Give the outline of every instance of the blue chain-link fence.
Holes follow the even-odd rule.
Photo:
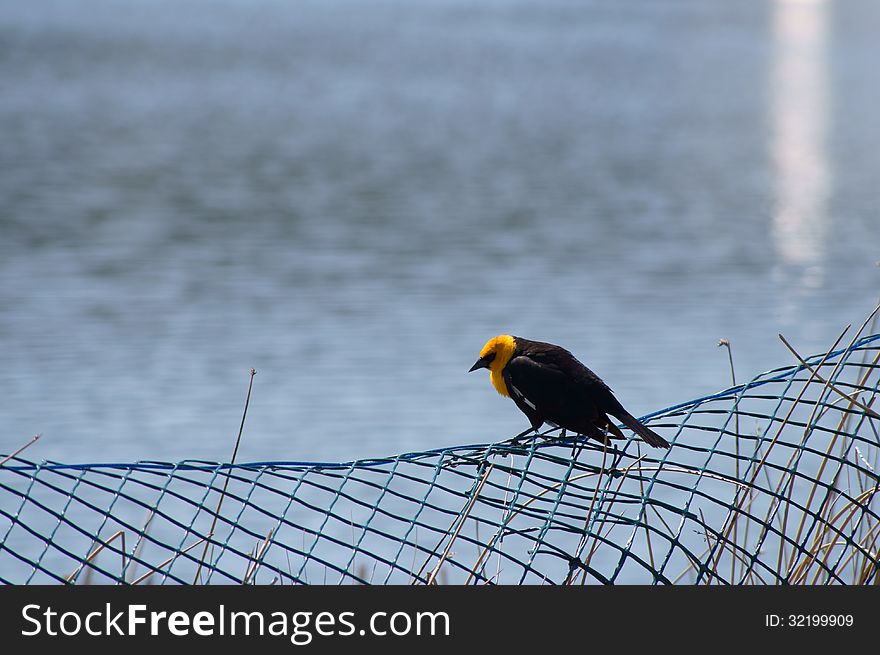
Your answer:
[[[877,501],[878,414],[872,409],[880,381],[880,334],[836,344],[830,352],[760,375],[751,382],[652,414],[646,421],[673,444],[669,451],[647,448],[638,440],[617,442],[615,450],[550,433],[525,444],[481,444],[346,463],[268,462],[230,465],[199,461],[116,464],[73,464],[0,457],[0,581],[15,584],[52,583],[458,584],[671,583],[690,584],[879,583],[880,505]]]

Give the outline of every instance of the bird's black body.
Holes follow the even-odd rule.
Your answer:
[[[533,429],[538,430],[545,422],[605,442],[610,438],[623,438],[623,434],[610,419],[609,415],[617,419],[632,430],[651,446],[669,448],[667,441],[642,424],[627,411],[614,396],[610,388],[594,373],[579,361],[568,350],[553,344],[514,337],[515,350],[501,371],[509,395],[529,420]],[[492,358],[483,366],[490,367]]]

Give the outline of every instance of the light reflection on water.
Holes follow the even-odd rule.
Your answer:
[[[522,430],[524,419],[483,377],[465,373],[488,336],[506,332],[565,344],[607,380],[637,415],[727,386],[727,356],[715,347],[719,336],[732,340],[739,380],[791,360],[774,336],[781,331],[806,353],[827,347],[845,323],[860,321],[877,299],[876,190],[880,129],[866,106],[878,106],[880,89],[862,82],[876,64],[874,38],[863,28],[879,11],[872,4],[734,3],[486,3],[374,3],[188,2],[185,21],[176,2],[132,2],[124,13],[105,0],[84,0],[74,9],[67,3],[7,3],[0,11],[0,72],[15,83],[0,103],[4,142],[0,150],[0,354],[0,451],[9,452],[38,431],[46,435],[31,455],[64,461],[227,458],[237,430],[250,366],[259,370],[239,459],[339,460],[503,438]]]
[[[828,238],[827,202],[831,187],[829,157],[826,147],[829,105],[828,90],[828,5],[823,1],[799,2],[781,0],[776,3],[773,22],[774,42],[772,85],[774,175],[777,186],[777,204],[773,224],[773,237],[781,264],[794,264],[802,270],[797,284],[812,287],[822,287],[824,274],[825,244]],[[797,312],[788,299],[785,304],[787,312]]]

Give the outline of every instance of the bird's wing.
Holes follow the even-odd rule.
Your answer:
[[[548,357],[525,355],[514,357],[505,368],[506,383],[513,394],[521,394],[527,402],[535,406],[545,421],[576,432],[602,439],[606,438],[603,431],[609,423],[608,412],[619,407],[610,390],[598,377],[577,361],[570,362],[563,358],[554,358],[552,354]],[[618,430],[610,427],[613,439],[621,436]]]
[[[511,393],[522,397],[528,405],[536,409],[544,416],[553,415],[557,409],[570,401],[574,390],[569,377],[553,364],[539,362],[527,356],[516,356],[509,361],[504,370],[505,381]]]
[[[537,378],[540,382],[534,392],[536,398],[543,392],[555,397],[564,394],[567,400],[580,403],[586,407],[594,406],[601,411],[616,415],[622,408],[609,387],[601,378],[575,358],[570,352],[558,347],[534,348],[528,350],[524,356],[514,358],[521,366],[526,378]],[[520,363],[520,359],[526,360]]]

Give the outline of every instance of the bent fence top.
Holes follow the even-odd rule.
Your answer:
[[[878,492],[879,416],[872,408],[880,382],[880,335],[873,335],[757,377],[749,383],[663,410],[644,419],[673,444],[669,451],[647,448],[638,440],[617,441],[615,448],[560,437],[556,430],[523,445],[500,443],[464,446],[346,463],[267,462],[233,465],[198,461],[115,464],[69,464],[0,457],[0,582],[15,584],[41,583],[486,584],[678,583],[683,584],[880,584]]]

